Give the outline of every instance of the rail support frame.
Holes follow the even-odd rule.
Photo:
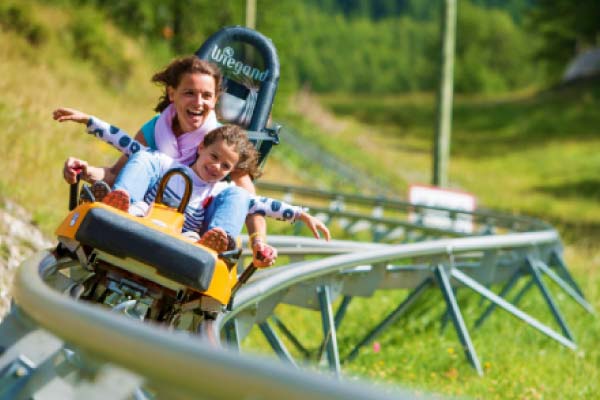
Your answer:
[[[449,277],[443,265],[439,264],[434,269],[434,274],[445,301],[457,334],[465,352],[467,358],[478,374],[478,375],[483,376],[483,370],[472,342],[467,328],[450,282]]]
[[[517,269],[511,276],[508,281],[505,285],[501,290],[499,294],[500,297],[505,298],[509,294],[512,289],[518,282],[522,275],[521,270]],[[488,306],[476,321],[474,325],[475,328],[479,328],[483,323],[491,314],[497,306],[495,302],[491,302]],[[483,296],[482,299],[486,299]]]
[[[405,313],[410,307],[432,283],[432,278],[428,277],[421,282],[412,292],[408,294],[401,304],[390,313],[361,340],[348,355],[343,361],[345,363],[350,362],[357,357],[361,348],[370,343],[386,329]]]
[[[280,331],[303,356],[307,360],[310,356],[310,352],[299,340],[293,333],[276,315],[272,315],[270,318]]]
[[[573,336],[566,322],[546,285],[543,280],[536,261],[531,256],[527,256],[526,263],[528,268],[532,275],[535,282],[542,294],[551,312],[561,329],[564,336],[573,342],[574,340]]]
[[[573,350],[577,348],[576,344],[571,340],[561,335],[524,312],[515,306],[471,278],[464,273],[456,269],[451,271],[451,275],[454,279],[495,303],[509,313],[525,322],[549,337],[557,341],[563,345]]]
[[[574,279],[568,269],[561,254],[558,249],[553,249],[550,260],[551,265],[555,265],[558,270],[560,275],[571,285],[573,289],[577,291],[581,297],[585,299],[584,293]]]
[[[321,312],[323,331],[323,344],[327,357],[328,363],[330,368],[338,379],[341,377],[341,369],[338,346],[335,322],[332,306],[331,293],[329,285],[321,285],[317,289]]]
[[[297,365],[293,358],[279,337],[267,321],[264,321],[258,324],[262,332],[274,351],[281,360],[290,364],[295,367],[297,367]]]

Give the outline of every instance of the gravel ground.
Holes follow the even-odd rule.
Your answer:
[[[11,298],[10,289],[16,268],[28,257],[36,251],[52,246],[52,242],[43,236],[43,235],[31,222],[31,217],[23,208],[8,200],[4,200],[0,206],[0,321],[8,310]]]

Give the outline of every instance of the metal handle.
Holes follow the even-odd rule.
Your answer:
[[[181,168],[173,168],[166,173],[163,177],[160,183],[155,200],[156,203],[163,203],[163,194],[168,182],[173,175],[177,174],[181,175],[184,179],[186,185],[184,194],[179,204],[177,211],[180,213],[184,213],[190,199],[192,191],[192,179],[189,174],[185,169]]]
[[[69,211],[73,210],[77,205],[78,201],[78,188],[81,176],[80,172],[79,174],[76,175],[76,179],[74,183],[70,185],[69,202]]]
[[[250,263],[243,272],[239,278],[237,282],[232,289],[231,294],[232,297],[242,285],[246,283],[249,279],[255,272],[258,268],[252,263]]]

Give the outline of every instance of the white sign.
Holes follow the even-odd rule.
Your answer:
[[[445,208],[454,210],[471,212],[476,209],[476,199],[474,195],[466,192],[455,190],[443,189],[433,186],[413,184],[409,186],[409,201],[413,204]],[[455,231],[469,233],[473,232],[473,223],[471,214],[457,213],[452,213],[448,211],[438,210],[421,209],[420,212],[412,211],[409,215],[409,220],[414,223],[420,223],[426,226],[434,227],[444,229],[451,229]]]

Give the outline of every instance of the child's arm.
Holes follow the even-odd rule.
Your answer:
[[[312,232],[315,237],[319,239],[320,238],[319,231],[323,233],[327,241],[329,241],[331,237],[328,229],[324,223],[317,218],[309,214],[303,210],[297,218],[303,222]]]
[[[126,155],[130,155],[144,149],[148,148],[131,137],[128,133],[96,117],[84,113],[78,110],[67,108],[59,108],[53,111],[53,118],[59,122],[70,121],[86,124],[87,128],[87,132],[112,145]]]
[[[284,221],[294,222],[298,220],[302,221],[311,231],[316,238],[320,238],[319,232],[323,233],[326,240],[330,240],[330,233],[325,224],[315,217],[309,214],[301,207],[291,205],[281,201],[272,199],[265,197],[253,197],[251,200],[248,214],[260,214]]]
[[[131,137],[127,132],[123,131],[117,127],[97,118],[97,117],[90,116],[87,123],[87,132],[112,145],[124,154],[128,156],[142,150],[148,149],[148,147],[143,145],[139,142]]]

